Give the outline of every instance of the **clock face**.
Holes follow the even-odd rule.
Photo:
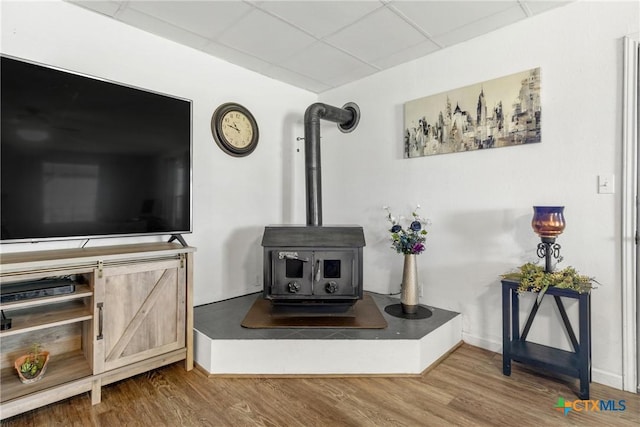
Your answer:
[[[211,124],[211,128],[214,139],[220,148],[228,154],[237,157],[245,156],[251,153],[256,147],[258,142],[259,134],[257,123],[254,117],[246,108],[239,104],[235,103],[226,103],[219,106],[215,111],[212,117]]]
[[[224,115],[222,118],[222,133],[229,144],[238,149],[246,149],[253,139],[253,128],[251,122],[247,116],[241,112],[232,110]]]

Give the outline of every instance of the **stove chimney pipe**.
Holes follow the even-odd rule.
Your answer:
[[[307,226],[322,226],[321,165],[320,146],[320,119],[337,122],[339,130],[345,133],[349,133],[357,127],[360,117],[360,111],[358,105],[350,102],[340,108],[320,103],[314,103],[307,108],[304,118],[305,152],[305,172],[307,207]]]

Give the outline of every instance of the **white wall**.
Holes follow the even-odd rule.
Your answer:
[[[596,193],[597,174],[614,174],[620,189],[621,137],[621,90],[622,35],[638,31],[638,2],[578,2],[321,95],[320,101],[339,106],[354,100],[362,110],[360,125],[352,134],[341,134],[333,124],[322,124],[324,224],[361,224],[366,228],[365,289],[389,294],[398,291],[403,260],[389,249],[382,205],[391,205],[397,213],[407,215],[415,202],[432,221],[426,253],[419,257],[420,275],[424,288],[423,303],[463,312],[465,340],[495,350],[501,346],[500,274],[534,257],[537,239],[530,228],[531,205],[564,204],[568,227],[559,239],[565,263],[597,278],[603,285],[594,292],[592,309],[594,380],[621,387],[620,243],[620,193],[602,196]],[[4,53],[194,100],[194,233],[185,237],[196,248],[195,305],[261,290],[262,267],[261,234],[266,223],[304,223],[303,151],[295,138],[302,135],[302,116],[307,106],[319,99],[316,95],[261,76],[66,3],[2,1],[1,49]],[[402,105],[406,101],[536,67],[542,68],[543,143],[527,146],[409,159],[402,159]],[[221,152],[210,137],[209,120],[216,105],[235,100],[250,108],[258,120],[262,137],[256,151],[248,158],[236,159]],[[559,332],[558,315],[549,307],[543,307],[531,336],[542,343],[567,346],[567,339]],[[3,252],[79,246],[80,241],[1,246]],[[92,245],[127,243],[133,239],[90,241]],[[569,315],[576,316],[576,304],[568,304]]]
[[[269,223],[297,222],[295,216],[304,217],[296,205],[303,202],[291,199],[293,185],[295,137],[301,136],[303,116],[306,107],[317,100],[317,95],[276,81],[128,26],[76,6],[58,1],[32,2],[1,2],[2,21],[1,48],[2,53],[193,100],[193,201],[194,213],[193,234],[184,236],[188,243],[197,248],[195,267],[195,305],[201,304],[262,290],[262,249],[260,245],[263,227]],[[234,158],[225,154],[217,147],[210,133],[210,118],[216,106],[229,101],[239,102],[253,111],[260,128],[260,140],[256,151],[246,158]],[[32,244],[3,245],[0,250],[6,252],[72,247],[77,247],[84,242],[69,241]],[[154,241],[159,238],[91,240],[89,246]]]
[[[397,214],[408,215],[416,202],[421,204],[423,214],[431,219],[426,252],[419,256],[419,277],[424,286],[423,303],[462,312],[465,341],[495,350],[501,349],[501,300],[499,275],[527,261],[536,259],[535,248],[539,240],[530,227],[533,205],[564,205],[567,228],[559,238],[564,259],[560,266],[573,266],[583,273],[596,277],[603,285],[593,293],[592,311],[594,380],[621,387],[621,196],[621,92],[622,36],[638,31],[639,2],[577,2],[320,95],[320,101],[338,106],[349,100],[358,103],[363,114],[358,129],[346,136],[331,128],[323,130],[323,169],[324,201],[324,223],[359,223],[365,227],[365,289],[385,293],[398,292],[403,259],[390,249],[382,205],[390,205]],[[541,67],[542,113],[542,143],[531,145],[403,160],[403,103],[411,100],[537,67]],[[568,342],[561,330],[558,312],[548,300],[542,308],[530,335],[537,342],[568,348]],[[597,194],[597,174],[615,174],[617,194]],[[577,304],[567,303],[571,317],[577,317]],[[525,299],[527,312],[532,299]],[[475,105],[461,108],[475,110]]]

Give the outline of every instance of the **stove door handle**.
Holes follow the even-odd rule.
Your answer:
[[[316,282],[319,282],[321,278],[320,261],[321,260],[317,260],[315,269],[316,269],[315,273],[314,278]]]
[[[303,262],[307,262],[310,260],[307,258],[300,258],[297,252],[279,252],[278,254],[278,258],[282,260],[283,259],[291,259],[298,260]]]

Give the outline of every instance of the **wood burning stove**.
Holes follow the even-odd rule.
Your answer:
[[[363,297],[362,270],[363,259],[362,255],[365,242],[362,226],[322,226],[320,144],[320,119],[335,121],[342,132],[351,132],[358,125],[360,114],[358,106],[351,102],[340,108],[317,103],[307,108],[305,115],[305,167],[307,206],[307,226],[269,226],[265,228],[262,244],[264,248],[264,298],[279,306],[291,306],[311,312],[342,311],[350,307]]]
[[[314,305],[326,308],[330,305],[336,308],[347,308],[363,297],[362,274],[362,254],[365,243],[363,229],[357,226],[310,227],[302,226],[271,226],[265,228],[262,244],[264,248],[264,298],[278,305],[304,304],[308,306]]]

